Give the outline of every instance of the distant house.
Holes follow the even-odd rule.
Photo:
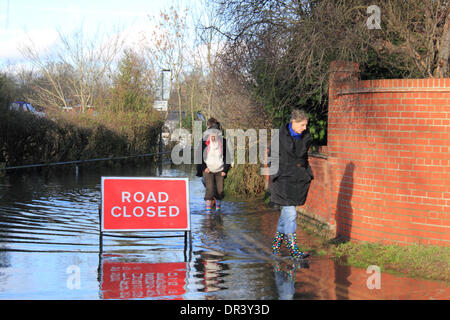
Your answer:
[[[162,135],[163,143],[166,145],[170,142],[171,136],[175,129],[179,128],[180,121],[180,114],[179,110],[170,110],[170,108],[167,112],[166,120],[165,121]],[[185,112],[183,110],[181,116],[183,117],[185,116]]]
[[[169,132],[173,132],[176,128],[179,128],[180,121],[181,121],[180,117],[180,113],[179,110],[168,110],[166,119],[165,124],[166,127]],[[185,111],[182,111],[181,115],[183,119],[185,116]]]
[[[62,107],[62,110],[66,112],[80,113],[82,112],[82,108],[80,104],[77,104],[77,105],[66,107]],[[94,110],[94,107],[89,105],[86,106],[86,110],[89,114],[93,114]]]
[[[180,114],[179,110],[171,110],[169,109],[167,113],[167,117],[165,123],[165,128],[163,134],[163,142],[167,145],[170,139],[172,134],[176,129],[180,128]],[[192,132],[186,137],[180,138],[180,143],[183,144],[187,143],[187,141],[191,139]],[[196,112],[195,115],[195,120],[204,121],[204,117],[203,116],[200,112]],[[186,112],[182,110],[181,114],[182,118],[186,117]]]

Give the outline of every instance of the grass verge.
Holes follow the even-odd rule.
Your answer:
[[[413,277],[450,282],[450,248],[446,247],[430,246],[418,244],[413,244],[406,246],[391,244],[372,243],[364,242],[359,243],[355,242],[348,242],[344,243],[331,245],[331,252],[337,259],[345,257],[349,265],[362,268],[366,268],[370,265],[375,265],[379,266],[381,271],[391,273],[402,274]]]
[[[412,244],[405,246],[394,244],[376,243],[349,241],[344,241],[337,239],[329,239],[328,234],[324,227],[318,223],[313,223],[303,215],[299,213],[298,223],[305,232],[311,236],[311,241],[302,250],[310,251],[315,255],[322,256],[326,255],[344,264],[364,269],[371,265],[379,266],[381,271],[394,274],[398,274],[414,278],[443,281],[450,283],[450,247],[446,247],[432,246],[420,244]]]

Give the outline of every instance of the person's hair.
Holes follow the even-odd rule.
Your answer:
[[[302,109],[294,109],[291,114],[291,121],[300,122],[300,121],[309,120],[309,117],[307,113]]]
[[[207,126],[208,128],[214,125],[218,125],[219,124],[217,120],[214,118],[209,118],[207,121]]]

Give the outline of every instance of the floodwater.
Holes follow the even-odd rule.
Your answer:
[[[10,174],[0,179],[0,299],[190,299],[194,300],[213,299],[450,299],[450,292],[446,283],[414,279],[382,273],[379,279],[379,289],[373,286],[371,275],[365,270],[342,265],[325,256],[313,255],[306,263],[294,264],[288,259],[274,259],[270,253],[271,241],[280,212],[255,200],[225,199],[221,213],[204,214],[203,187],[200,178],[195,177],[193,168],[165,165],[162,171],[141,168],[89,170],[84,168],[77,175],[73,172],[50,171],[46,173]],[[185,239],[183,233],[126,233],[127,237],[104,236],[100,247],[98,208],[100,201],[101,176],[158,176],[189,177],[192,234]],[[310,237],[299,230],[298,237],[301,242],[311,242]]]

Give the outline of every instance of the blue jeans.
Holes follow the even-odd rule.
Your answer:
[[[288,279],[286,272],[280,271],[276,271],[275,274],[275,280],[279,298],[279,300],[292,300],[294,296],[295,292],[295,279]]]
[[[296,222],[297,216],[296,206],[282,206],[281,208],[281,212],[277,227],[278,232],[287,234],[296,232],[297,224]]]

